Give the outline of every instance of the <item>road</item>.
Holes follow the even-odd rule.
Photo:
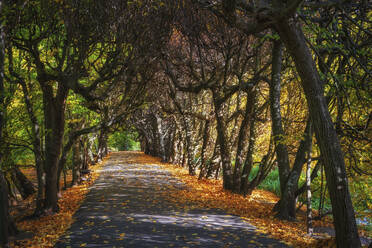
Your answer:
[[[288,247],[288,246],[263,234],[256,232],[256,228],[239,217],[228,214],[221,210],[215,209],[190,209],[185,206],[180,206],[167,200],[166,196],[168,188],[179,189],[187,187],[159,165],[143,163],[140,159],[142,154],[138,152],[115,152],[105,162],[100,173],[100,177],[96,180],[81,207],[75,214],[75,221],[67,232],[60,239],[54,247],[152,247],[214,247]]]

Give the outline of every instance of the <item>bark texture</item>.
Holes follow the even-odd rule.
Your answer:
[[[0,247],[5,246],[8,242],[9,235],[8,228],[9,224],[8,203],[9,203],[8,198],[8,187],[3,174],[0,170],[0,220],[1,218],[0,225]]]
[[[280,188],[281,192],[284,192],[286,183],[290,170],[289,160],[287,147],[285,143],[285,133],[283,129],[282,123],[281,110],[280,98],[281,92],[281,75],[283,46],[281,41],[274,41],[272,52],[272,71],[270,87],[270,105],[272,124],[272,129],[274,137],[275,147],[279,172]],[[283,218],[288,219],[287,213],[283,213]]]
[[[30,180],[22,173],[18,167],[14,166],[11,171],[11,177],[23,199],[25,199],[36,192],[34,186]]]
[[[340,144],[328,109],[327,102],[324,96],[323,87],[323,83],[321,80],[311,53],[308,47],[300,24],[294,19],[277,21],[274,26],[278,32],[288,51],[291,55],[301,78],[301,82],[305,93],[310,114],[314,127],[315,133],[322,156],[322,160],[324,164],[325,172],[331,200],[336,234],[337,247],[360,247],[361,245],[356,225],[354,212],[349,191],[344,159]]]
[[[43,82],[42,78],[38,79],[42,82],[41,84],[43,92],[44,118],[46,132],[45,139],[45,156],[44,169],[46,174],[45,189],[45,193],[44,210],[47,212],[56,212],[59,210],[58,205],[58,166],[62,148],[62,144],[64,132],[65,116],[65,108],[68,91],[63,85],[59,85],[59,86],[55,97],[53,88],[48,82]]]

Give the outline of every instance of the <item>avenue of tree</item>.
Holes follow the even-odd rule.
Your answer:
[[[9,201],[15,198],[18,191],[23,199],[36,192],[35,217],[57,212],[61,187],[59,179],[72,169],[72,184],[80,183],[82,175],[89,172],[89,165],[101,160],[108,152],[108,136],[114,132],[138,132],[141,148],[147,154],[160,157],[163,161],[181,165],[198,178],[222,178],[224,189],[245,196],[250,195],[273,170],[278,170],[280,198],[273,210],[273,215],[284,220],[295,221],[300,197],[306,199],[308,211],[308,233],[312,234],[311,219],[311,199],[312,191],[320,196],[319,210],[329,196],[338,247],[361,247],[353,204],[354,183],[366,181],[367,186],[358,186],[358,193],[366,209],[372,204],[368,191],[368,178],[371,174],[371,118],[372,5],[369,1],[319,0],[225,0],[215,1],[193,0],[141,0],[135,1],[107,0],[0,1],[0,55],[0,245],[7,245],[9,236],[18,232],[9,213]],[[37,172],[37,185],[36,189],[22,173],[18,166],[24,162],[33,164]]]

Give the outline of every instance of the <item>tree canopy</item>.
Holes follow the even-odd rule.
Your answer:
[[[225,190],[248,196],[275,170],[280,199],[273,209],[277,218],[295,221],[299,198],[311,210],[311,205],[319,210],[317,214],[332,212],[338,247],[360,247],[354,208],[359,214],[371,208],[371,118],[372,5],[368,1],[266,0],[253,1],[233,0],[210,1],[198,0],[160,1],[156,0],[126,1],[31,0],[27,1],[1,1],[0,78],[0,174],[2,194],[0,209],[8,209],[6,197],[14,197],[8,190],[16,187],[16,180],[12,180],[13,168],[31,164],[37,172],[37,195],[35,216],[57,212],[61,175],[71,169],[73,176],[73,184],[78,184],[89,165],[101,160],[112,149],[131,149],[137,140],[145,153],[160,157],[162,161],[182,165],[199,178],[221,178]]]

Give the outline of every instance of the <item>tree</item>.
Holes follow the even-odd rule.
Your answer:
[[[9,205],[8,196],[8,188],[2,171],[0,169],[0,219],[2,220],[0,224],[0,246],[7,246],[9,233],[8,229],[9,223],[9,218],[8,203]],[[2,148],[3,144],[2,140],[4,139],[2,135],[3,131],[5,106],[4,101],[5,96],[4,85],[4,59],[5,55],[4,40],[3,24],[3,20],[1,20],[0,25],[0,165],[3,161],[3,150]],[[1,0],[0,5],[0,11],[3,11],[3,3]]]
[[[302,86],[306,96],[310,114],[314,127],[315,133],[323,158],[330,195],[333,208],[333,212],[337,243],[338,247],[360,247],[360,242],[357,230],[354,213],[349,192],[344,160],[339,141],[335,129],[333,125],[324,94],[323,83],[320,78],[317,68],[307,44],[300,24],[296,16],[296,10],[302,1],[292,1],[286,2],[277,0],[273,2],[271,7],[263,1],[259,1],[257,5],[253,7],[252,2],[231,1],[243,9],[240,19],[234,12],[235,20],[230,18],[232,10],[227,14],[225,19],[232,25],[242,29],[248,34],[256,33],[265,29],[271,26],[277,31],[287,50],[291,54],[301,79]],[[253,21],[249,23],[245,22],[250,14],[254,14]],[[218,14],[223,17],[224,15],[212,8]],[[224,0],[223,2],[227,3],[230,1]]]
[[[7,31],[9,35],[9,40],[16,49],[25,53],[29,57],[43,96],[43,109],[45,133],[45,155],[44,168],[46,175],[44,209],[48,212],[58,211],[57,198],[58,165],[63,145],[63,138],[65,126],[65,114],[66,102],[69,92],[72,91],[83,96],[86,100],[91,102],[105,99],[113,88],[120,83],[123,78],[131,76],[130,65],[133,61],[140,61],[148,51],[156,51],[158,45],[162,43],[163,32],[156,32],[147,26],[161,22],[161,18],[155,18],[158,13],[155,8],[141,9],[138,5],[120,1],[102,1],[95,3],[76,1],[50,2],[28,1],[21,5],[15,5],[8,15]],[[137,24],[142,27],[143,32],[138,34]]]
[[[16,234],[17,230],[13,221],[9,213],[9,205],[8,186],[6,181],[1,166],[0,169],[0,217],[1,221],[0,226],[0,247],[8,247],[9,236]],[[4,161],[4,152],[3,129],[5,121],[5,114],[7,106],[5,99],[4,74],[5,43],[5,37],[3,19],[1,19],[0,22],[0,165],[2,165]],[[2,13],[6,8],[4,1],[0,1],[0,12]]]

